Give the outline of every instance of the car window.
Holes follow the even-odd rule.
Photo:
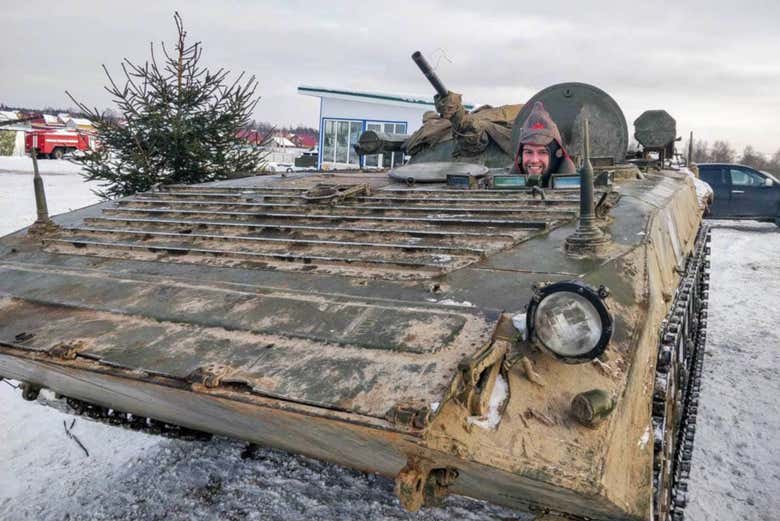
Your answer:
[[[723,168],[717,167],[700,167],[700,176],[702,180],[706,182],[711,186],[723,186],[727,184],[725,181]]]
[[[759,174],[745,169],[737,168],[730,168],[731,183],[735,186],[763,186],[765,181],[763,177]]]

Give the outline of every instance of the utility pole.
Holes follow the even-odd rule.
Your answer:
[[[693,133],[694,132],[690,131],[689,144],[688,149],[687,166],[690,166],[693,162]]]

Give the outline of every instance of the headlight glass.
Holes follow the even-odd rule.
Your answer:
[[[603,286],[596,290],[580,281],[564,281],[544,286],[538,290],[528,307],[526,319],[529,338],[565,362],[574,363],[588,362],[601,354],[611,339],[613,320],[604,301],[609,291]]]
[[[549,349],[562,356],[578,356],[592,351],[598,343],[602,333],[601,321],[597,310],[587,299],[575,293],[567,291],[561,291],[548,296],[541,301],[536,311],[534,325],[537,338]]]

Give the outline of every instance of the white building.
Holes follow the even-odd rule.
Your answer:
[[[9,143],[13,143],[13,149],[3,150],[3,153],[9,153],[13,156],[25,156],[25,133],[31,130],[30,123],[26,121],[8,125],[8,124],[0,126],[0,133]],[[22,115],[14,111],[0,111],[0,122],[18,120]]]
[[[320,97],[319,136],[320,134],[318,168],[323,169],[338,169],[382,167],[389,168],[402,162],[403,158],[400,152],[367,156],[361,159],[354,151],[353,146],[364,131],[373,130],[389,133],[411,134],[421,126],[423,113],[435,109],[432,96],[427,98],[396,95],[381,93],[363,92],[308,86],[299,86],[298,94]]]
[[[293,165],[296,158],[302,155],[307,149],[296,146],[292,141],[285,137],[273,135],[260,147],[266,152],[265,160],[270,163],[289,165]]]

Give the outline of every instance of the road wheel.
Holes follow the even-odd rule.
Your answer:
[[[59,147],[56,147],[51,154],[51,158],[59,160],[63,158],[64,154],[64,149]]]
[[[293,173],[294,171],[294,169],[290,167],[289,166],[286,170],[287,173]]]

